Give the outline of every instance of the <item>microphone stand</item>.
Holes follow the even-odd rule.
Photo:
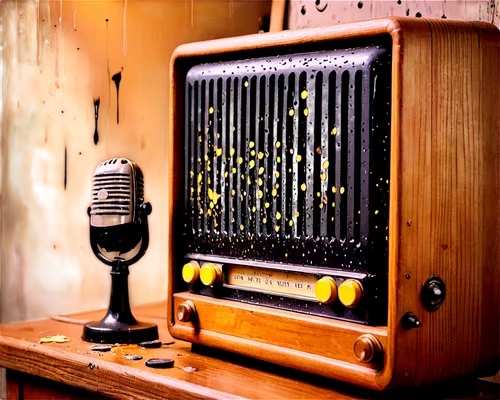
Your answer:
[[[86,341],[100,343],[139,343],[145,341],[149,341],[158,339],[158,332],[157,325],[152,323],[137,321],[133,315],[130,307],[128,283],[129,265],[134,263],[140,259],[147,249],[149,241],[147,216],[151,211],[151,207],[148,202],[141,206],[144,215],[141,219],[140,228],[142,232],[141,236],[142,238],[141,247],[137,255],[130,260],[126,260],[121,257],[117,257],[112,260],[106,259],[99,251],[97,247],[97,242],[91,232],[91,247],[98,258],[105,263],[111,266],[111,289],[110,300],[108,310],[104,318],[99,321],[93,321],[85,324],[83,332],[82,339]]]

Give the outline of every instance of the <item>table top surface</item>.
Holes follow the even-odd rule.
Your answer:
[[[352,399],[383,398],[422,398],[430,395],[434,398],[461,399],[477,398],[496,399],[500,397],[500,385],[477,380],[463,380],[459,383],[447,384],[425,388],[385,393],[378,393],[324,378],[200,346],[192,347],[190,343],[175,340],[169,335],[166,324],[166,301],[134,308],[134,314],[138,320],[157,323],[159,329],[160,339],[163,343],[162,348],[144,349],[136,345],[114,346],[110,352],[100,352],[90,350],[95,344],[86,342],[81,339],[83,323],[89,320],[99,320],[104,314],[103,310],[74,314],[66,321],[46,320],[0,325],[0,366],[34,375],[120,399],[207,398],[235,399],[240,398],[268,399],[317,398]],[[153,369],[145,366],[145,361],[151,358],[169,358],[175,361],[174,367],[169,369]],[[54,335],[66,335],[71,341],[64,343],[39,343],[41,338]],[[124,358],[126,354],[142,355],[143,360],[134,361]]]

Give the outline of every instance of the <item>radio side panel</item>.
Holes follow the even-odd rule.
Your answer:
[[[467,22],[428,20],[431,38],[422,39],[410,48],[411,39],[403,31],[404,43],[402,70],[401,115],[399,134],[400,177],[398,192],[398,217],[391,226],[399,225],[398,243],[393,243],[394,264],[390,263],[390,309],[389,336],[395,338],[394,359],[394,386],[418,385],[470,374],[498,358],[498,277],[500,273],[498,261],[498,127],[499,93],[498,60],[499,32],[488,25],[477,25]],[[446,297],[439,310],[428,312],[422,303],[421,293],[425,280],[436,275],[446,283]],[[422,326],[406,331],[402,329],[400,319],[409,310],[419,318]],[[413,64],[407,59],[416,56]]]

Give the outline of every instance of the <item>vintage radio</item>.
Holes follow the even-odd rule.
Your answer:
[[[499,353],[499,192],[499,30],[488,23],[406,18],[390,18],[318,29],[263,34],[184,45],[175,50],[171,65],[171,124],[168,155],[168,232],[169,294],[168,323],[171,334],[177,338],[230,351],[379,390],[394,386],[418,385],[473,373],[494,374]]]

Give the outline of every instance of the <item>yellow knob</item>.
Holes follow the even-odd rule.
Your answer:
[[[206,263],[201,267],[200,274],[200,279],[203,284],[207,286],[213,286],[216,281],[220,280],[221,275],[221,271],[219,266],[215,264],[211,263]]]
[[[339,298],[342,304],[347,307],[350,308],[356,307],[362,299],[363,295],[363,289],[362,285],[359,281],[348,279],[342,283],[339,287],[338,292]]]
[[[315,294],[318,300],[322,303],[329,303],[334,301],[337,297],[337,287],[335,281],[330,277],[326,276],[318,280],[315,286]]]
[[[198,278],[200,273],[200,269],[199,264],[195,261],[191,261],[183,265],[182,272],[182,277],[185,282],[189,284],[193,284]]]

